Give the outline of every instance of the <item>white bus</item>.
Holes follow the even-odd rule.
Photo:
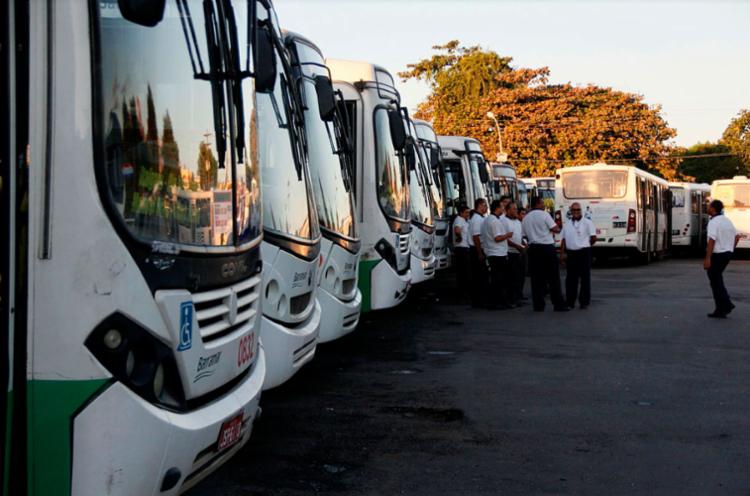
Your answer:
[[[408,172],[405,159],[406,132],[400,108],[400,97],[392,77],[384,68],[370,63],[327,59],[326,63],[331,70],[335,88],[342,92],[350,126],[349,135],[353,141],[355,161],[353,182],[355,194],[356,216],[362,242],[362,251],[359,266],[358,282],[362,293],[362,310],[366,311],[393,307],[405,300],[411,279],[410,262],[410,237],[411,229]]]
[[[564,168],[557,171],[555,216],[558,221],[567,222],[570,217],[570,205],[575,202],[580,203],[585,216],[593,221],[597,229],[598,240],[594,250],[602,257],[612,254],[641,255],[647,262],[653,256],[663,254],[669,247],[670,202],[668,184],[665,180],[632,166],[597,164]]]
[[[409,172],[410,208],[413,228],[411,234],[411,258],[410,267],[412,275],[411,284],[417,284],[433,278],[435,274],[437,262],[434,252],[435,238],[435,218],[437,214],[435,201],[433,201],[428,178],[430,174],[427,158],[421,145],[414,126],[407,113],[406,109],[402,109],[404,116],[404,125],[409,136],[406,152],[406,160]]]
[[[321,248],[322,259],[318,276],[318,287],[317,298],[321,307],[321,318],[319,343],[332,341],[354,330],[359,321],[362,296],[357,284],[357,270],[361,244],[355,219],[351,172],[351,156],[344,110],[337,105],[328,68],[324,64],[324,58],[318,47],[309,40],[295,33],[286,33],[285,40],[292,56],[294,72],[299,81],[303,100],[305,104],[305,127],[308,144],[308,154],[311,177],[322,237]]]
[[[707,245],[706,232],[708,219],[707,207],[711,190],[711,185],[681,182],[669,182],[672,201],[671,214],[672,218],[671,225],[671,243],[673,248],[688,248],[693,251],[702,250]]]
[[[258,165],[250,144],[257,137],[254,119],[255,88],[274,68],[253,55],[255,22],[247,2],[42,1],[14,0],[0,5],[2,43],[0,102],[2,229],[1,243],[2,377],[9,389],[3,400],[3,489],[13,495],[174,495],[187,490],[229,458],[250,438],[265,374],[265,357],[258,345],[261,276],[260,245],[262,235]],[[233,215],[228,235],[209,220],[208,213],[225,208],[227,190]],[[222,32],[211,31],[204,15],[223,25]]]
[[[449,234],[450,217],[447,211],[444,199],[443,168],[440,149],[437,136],[432,127],[427,121],[415,119],[413,121],[419,141],[429,165],[429,172],[427,177],[434,206],[435,236],[434,249],[437,270],[444,269],[450,266],[451,260],[449,248]]]
[[[321,308],[316,296],[321,234],[307,160],[308,143],[305,128],[304,104],[301,99],[301,86],[291,67],[290,53],[285,46],[273,6],[258,9],[258,19],[267,25],[274,49],[273,54],[278,68],[273,86],[267,91],[257,93],[258,155],[261,173],[264,237],[261,247],[263,264],[263,315],[261,321],[261,343],[267,358],[265,389],[275,387],[285,382],[314,357],[321,320]]]
[[[520,208],[522,199],[519,190],[519,182],[517,178],[515,168],[509,164],[505,163],[490,163],[490,168],[492,172],[489,184],[490,197],[493,199],[499,199],[503,196],[509,196],[514,202],[518,203]]]
[[[480,143],[473,138],[454,136],[439,136],[438,139],[441,151],[444,168],[445,201],[451,217],[456,216],[459,205],[464,204],[473,209],[475,200],[479,198],[484,198],[489,201],[489,191],[488,186],[490,179],[490,173],[488,164],[482,152]]]
[[[743,234],[750,236],[750,179],[744,176],[736,176],[732,179],[727,179],[717,180],[712,183],[711,192],[711,198],[721,200],[724,205],[724,213],[733,223],[739,234]],[[738,248],[743,249],[750,249],[750,237],[744,237],[739,241]]]

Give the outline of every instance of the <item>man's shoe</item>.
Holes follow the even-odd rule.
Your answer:
[[[540,307],[534,307],[533,310],[535,312],[544,312],[544,307],[538,308]]]
[[[723,312],[715,311],[706,315],[710,318],[716,318],[723,319],[727,318],[727,314]]]
[[[557,312],[567,312],[571,309],[569,307],[565,306],[561,307],[558,307],[554,308],[554,311]]]
[[[725,313],[728,314],[732,312],[736,307],[733,303],[730,303],[729,307],[726,309]]]
[[[580,307],[581,310],[584,310],[588,308],[588,304],[581,304]]]

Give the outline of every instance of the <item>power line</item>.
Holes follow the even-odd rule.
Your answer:
[[[615,162],[642,162],[649,159],[662,160],[660,159],[675,160],[690,159],[711,158],[736,156],[736,154],[730,153],[714,153],[710,154],[678,155],[665,156],[649,157],[647,159],[635,158],[582,158],[560,159],[535,159],[513,158],[509,159],[509,162],[550,162],[555,163],[578,162],[596,162],[604,160]]]

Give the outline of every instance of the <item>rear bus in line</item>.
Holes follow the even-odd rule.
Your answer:
[[[724,205],[724,213],[733,223],[738,233],[747,235],[748,237],[741,238],[737,247],[740,249],[750,249],[750,180],[745,176],[735,176],[734,178],[717,180],[712,183],[711,190],[711,198],[721,200]]]
[[[488,164],[483,154],[479,141],[473,138],[457,136],[437,136],[442,156],[444,176],[445,200],[451,217],[456,216],[459,205],[464,204],[473,209],[475,200],[479,198],[483,198],[489,201],[489,188],[490,174]]]
[[[256,36],[253,2],[199,1],[14,1],[0,5],[3,89],[0,104],[2,164],[15,164],[1,169],[2,227],[2,368],[9,395],[3,395],[3,467],[3,492],[15,495],[175,495],[188,489],[233,455],[248,440],[256,416],[267,363],[259,345],[262,229],[258,162],[251,144],[256,140],[255,89],[274,69],[254,55],[270,47],[265,39]]]
[[[556,221],[564,223],[570,219],[570,205],[575,202],[580,203],[583,210],[583,215],[593,221],[597,230],[597,241],[594,252],[599,256],[620,255],[637,256],[649,262],[652,257],[662,255],[669,247],[670,206],[668,183],[663,179],[632,166],[598,164],[558,169],[556,179]]]
[[[359,322],[362,296],[357,284],[357,271],[361,244],[355,219],[352,176],[351,145],[347,135],[348,129],[345,122],[345,111],[337,101],[329,71],[319,48],[311,41],[296,33],[286,32],[285,41],[292,57],[292,66],[299,85],[305,107],[305,129],[307,138],[309,166],[322,237],[321,242],[321,259],[319,263],[317,298],[321,307],[319,343],[332,341],[354,330]]]
[[[449,267],[451,263],[451,256],[449,248],[450,231],[449,233],[451,219],[444,198],[443,167],[440,149],[437,136],[429,122],[413,118],[413,123],[415,127],[419,144],[422,148],[428,164],[428,172],[427,177],[434,206],[435,235],[434,250],[436,261],[436,269],[440,270]]]
[[[264,389],[273,388],[285,382],[314,357],[321,319],[321,308],[316,296],[321,236],[308,165],[308,144],[305,128],[304,104],[300,93],[302,86],[295,84],[299,78],[292,72],[290,53],[286,47],[274,8],[270,1],[263,0],[258,7],[258,18],[263,27],[263,35],[270,39],[274,50],[268,56],[277,69],[274,80],[269,82],[268,87],[257,93],[258,149],[261,177],[264,235],[261,248],[264,267],[262,296],[261,343],[267,358],[267,369]]]
[[[522,199],[519,191],[517,175],[514,167],[506,163],[498,163],[494,162],[489,164],[492,172],[489,185],[490,197],[494,199],[499,199],[503,196],[507,196],[520,205]]]
[[[698,252],[706,247],[706,227],[709,219],[707,209],[711,188],[709,184],[701,184],[681,182],[670,182],[669,187],[672,199],[671,214],[671,242],[673,250],[682,249],[688,249],[693,252]]]
[[[384,68],[370,63],[327,59],[326,64],[331,70],[335,89],[341,91],[350,128],[348,134],[354,144],[353,182],[355,195],[356,217],[362,242],[362,249],[359,267],[358,282],[362,295],[362,311],[390,308],[399,304],[406,298],[411,280],[410,262],[411,236],[409,177],[405,157],[406,135],[400,103],[400,97],[391,74]]]

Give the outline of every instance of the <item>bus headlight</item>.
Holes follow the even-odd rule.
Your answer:
[[[116,313],[109,316],[96,327],[85,341],[85,345],[94,356],[113,377],[148,402],[173,410],[183,410],[187,408],[187,404],[174,357],[170,348],[145,329],[122,314]]]

